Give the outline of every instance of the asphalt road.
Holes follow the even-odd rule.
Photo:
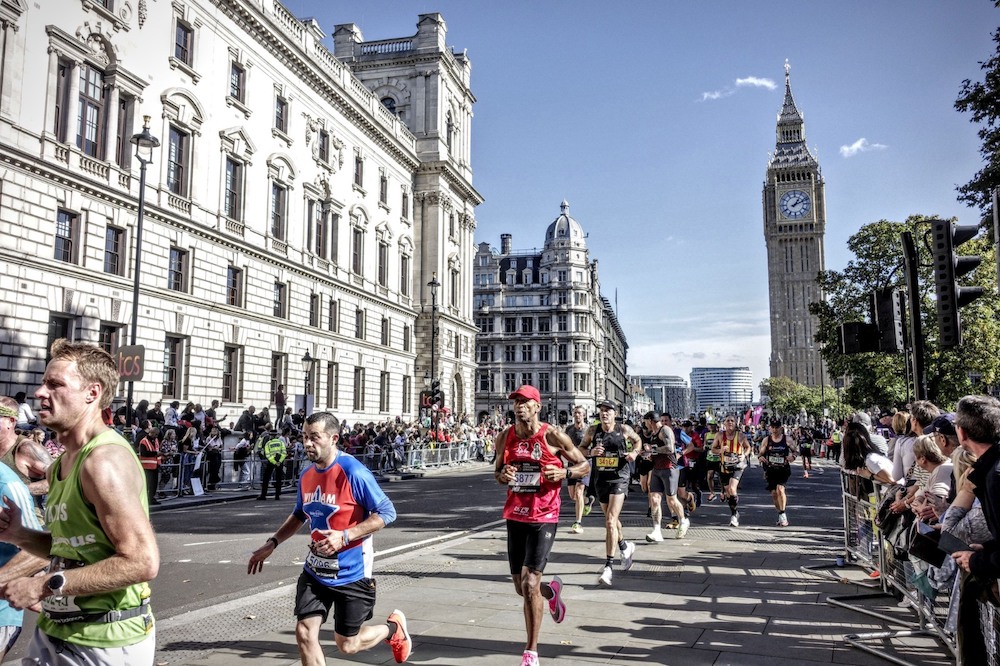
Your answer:
[[[286,493],[280,501],[242,500],[176,509],[154,513],[152,519],[160,549],[161,563],[158,578],[152,583],[154,612],[160,620],[192,610],[271,589],[278,585],[293,585],[302,568],[302,559],[307,552],[308,537],[305,530],[282,544],[260,574],[251,577],[247,573],[247,562],[252,551],[264,543],[290,513],[294,505],[294,494]],[[384,484],[383,488],[397,508],[398,520],[375,536],[376,555],[416,547],[426,542],[499,520],[505,490],[495,483],[486,466],[475,466]],[[22,636],[3,663],[17,663],[34,629],[34,613],[27,612]]]

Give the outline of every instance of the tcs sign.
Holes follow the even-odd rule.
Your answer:
[[[141,345],[134,345],[132,346],[123,346],[119,348],[117,356],[117,363],[121,381],[131,382],[140,381],[143,377],[145,348]]]

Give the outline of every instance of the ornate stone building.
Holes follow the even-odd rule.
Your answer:
[[[560,215],[546,228],[543,249],[514,250],[511,234],[502,234],[499,252],[482,241],[475,256],[474,279],[474,312],[479,331],[476,341],[477,379],[476,411],[478,420],[503,417],[510,409],[509,393],[524,383],[538,387],[543,403],[541,418],[565,423],[573,406],[582,405],[591,413],[599,401],[608,399],[623,407],[628,405],[626,367],[627,341],[609,301],[601,295],[597,260],[591,260],[581,225],[569,215],[569,203],[562,202]]]
[[[817,274],[825,269],[824,244],[826,222],[825,185],[818,161],[807,148],[804,120],[794,101],[790,85],[789,67],[786,61],[784,104],[777,119],[775,151],[769,162],[763,192],[764,235],[767,249],[771,340],[770,373],[772,377],[786,376],[803,385],[817,386],[824,382],[825,375],[819,350],[814,340],[818,319],[809,313],[808,305],[823,298],[816,280]]]
[[[279,3],[244,0],[68,0],[37,3],[1,0],[2,66],[0,74],[0,271],[8,294],[1,306],[0,392],[33,391],[44,368],[49,343],[58,336],[97,342],[113,352],[129,341],[136,248],[140,166],[129,140],[150,116],[149,130],[160,142],[147,169],[138,306],[138,344],[145,347],[144,377],[135,384],[136,399],[220,401],[232,418],[245,404],[268,405],[278,383],[291,395],[306,394],[350,422],[415,416],[422,377],[430,371],[431,278],[440,279],[438,373],[446,378],[453,410],[472,411],[474,371],[470,280],[475,208],[483,200],[472,186],[470,62],[445,45],[446,26],[440,14],[421,15],[412,37],[366,43],[355,25],[336,26],[332,53],[317,20],[296,18]]]

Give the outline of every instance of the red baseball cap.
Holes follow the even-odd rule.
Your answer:
[[[541,404],[540,394],[537,388],[530,385],[523,385],[509,395],[510,400],[519,397],[520,397],[526,400],[532,400],[540,404]]]

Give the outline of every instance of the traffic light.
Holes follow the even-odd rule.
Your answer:
[[[839,340],[842,353],[846,355],[869,352],[879,352],[879,333],[876,325],[862,322],[848,322],[841,324],[839,331]]]
[[[940,333],[940,348],[952,348],[962,344],[962,333],[959,309],[981,296],[984,291],[982,287],[965,287],[958,285],[957,279],[978,267],[982,259],[977,256],[960,256],[955,253],[959,246],[977,235],[979,231],[978,225],[956,225],[949,221],[933,220],[931,246],[937,301],[937,310]]]
[[[441,384],[440,380],[433,380],[431,385],[430,400],[431,404],[440,406],[443,402],[443,394],[441,390]]]
[[[873,291],[873,303],[872,320],[877,327],[879,338],[879,351],[887,353],[901,353],[904,349],[903,314],[905,310],[903,302],[904,295],[900,290],[892,288],[885,288]]]

